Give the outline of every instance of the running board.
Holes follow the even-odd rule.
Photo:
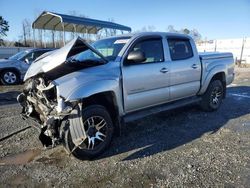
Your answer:
[[[160,112],[172,110],[177,108],[192,104],[197,104],[201,101],[201,97],[189,97],[191,98],[181,99],[177,101],[167,103],[153,107],[148,108],[134,112],[129,113],[123,117],[124,122],[126,123],[137,120],[137,119],[141,119],[147,116],[159,113]]]

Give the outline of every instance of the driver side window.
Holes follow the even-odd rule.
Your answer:
[[[32,62],[34,59],[34,52],[30,52],[32,53],[27,54],[24,59],[25,60],[26,59],[30,62]]]
[[[27,54],[24,58],[24,61],[26,59],[30,62],[32,62],[38,57],[47,51],[33,51],[35,52],[31,52]]]
[[[139,51],[143,52],[146,58],[147,59],[143,62],[141,63],[150,63],[163,62],[164,60],[164,56],[162,43],[162,39],[158,38],[160,39],[147,39],[139,42],[135,45],[131,51]]]

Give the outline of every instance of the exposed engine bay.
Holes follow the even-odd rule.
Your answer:
[[[77,102],[73,103],[65,103],[63,98],[57,95],[56,87],[52,81],[47,81],[40,77],[32,78],[26,81],[23,93],[20,94],[17,99],[23,108],[21,113],[23,118],[26,119],[31,118],[35,123],[37,128],[41,129],[41,133],[39,137],[44,146],[54,146],[60,143],[60,127],[61,123],[71,112],[77,104]]]

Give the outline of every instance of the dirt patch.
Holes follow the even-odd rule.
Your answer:
[[[0,85],[0,93],[7,92],[17,91],[21,91],[23,89],[23,85],[14,85],[12,86]]]
[[[26,175],[24,174],[18,174],[13,176],[12,176],[8,178],[5,183],[0,186],[3,187],[21,187],[25,188],[32,187],[41,188],[45,188],[50,187],[45,184],[47,183],[41,182],[36,182]]]
[[[41,150],[39,149],[31,149],[33,150],[28,150],[24,152],[18,154],[7,156],[3,158],[0,159],[0,165],[23,165],[28,163],[34,160],[34,158],[38,156],[41,152]]]

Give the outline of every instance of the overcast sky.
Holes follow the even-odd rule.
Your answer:
[[[11,40],[17,40],[22,32],[22,22],[25,18],[32,22],[42,11],[50,11],[67,14],[74,11],[78,14],[87,16],[95,19],[106,20],[113,18],[117,23],[129,26],[135,31],[140,29],[145,26],[154,26],[157,31],[167,31],[168,25],[173,25],[177,30],[184,28],[192,29],[195,28],[200,32],[203,38],[207,37],[208,39],[233,38],[250,37],[250,0],[211,0],[207,1],[197,0],[190,0],[186,1],[176,0],[171,1],[163,0],[121,0],[123,1],[115,0],[0,0],[0,15],[9,22],[10,28],[7,38]]]

